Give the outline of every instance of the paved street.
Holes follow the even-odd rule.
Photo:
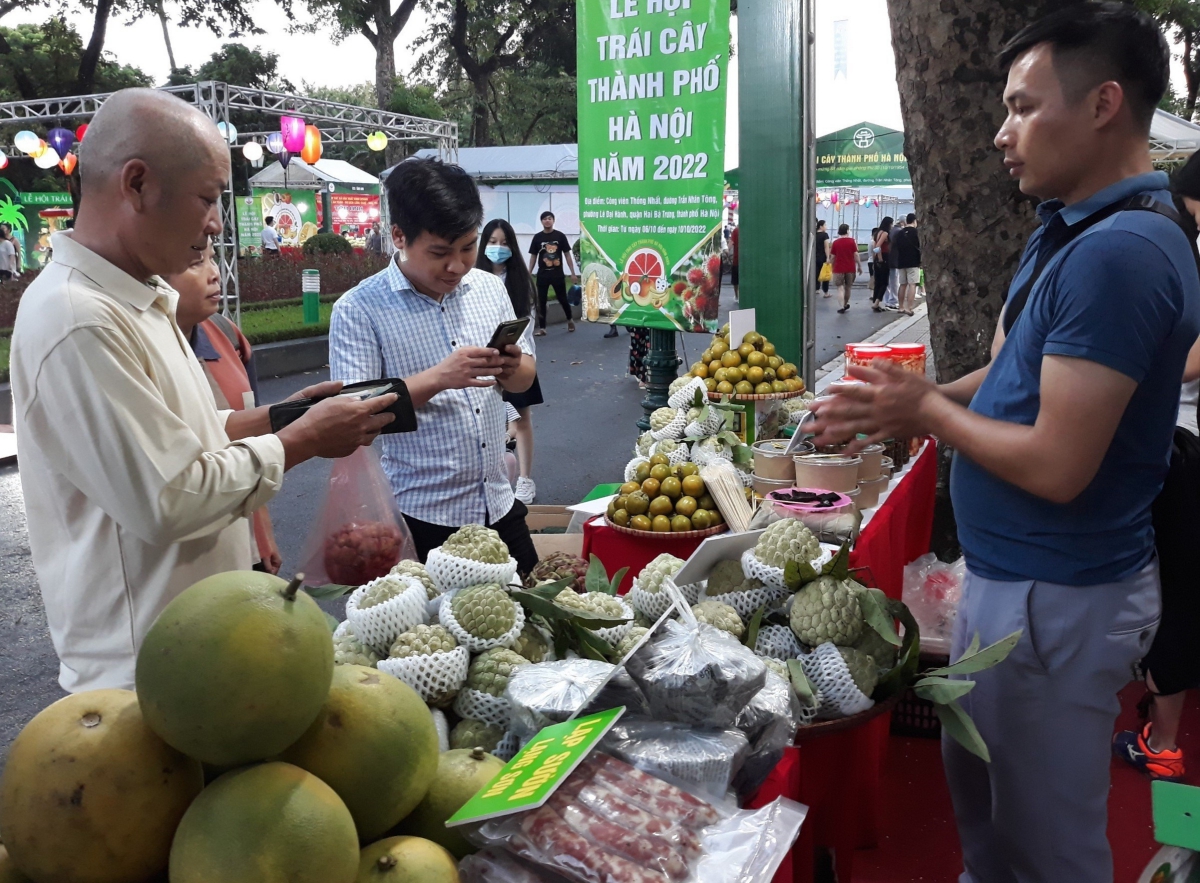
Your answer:
[[[602,329],[581,324],[573,335],[562,325],[552,325],[546,337],[538,339],[539,375],[547,404],[533,409],[536,443],[534,475],[541,503],[574,503],[596,484],[615,480],[631,453],[643,393],[627,373],[628,335],[605,341]],[[19,477],[15,466],[0,469],[0,686],[0,766],[11,740],[30,717],[61,694],[57,684],[57,661],[48,637],[40,598],[29,555]],[[282,492],[270,505],[287,574],[295,570],[329,470],[329,461],[311,461],[289,472]],[[834,360],[845,343],[865,339],[898,317],[893,313],[871,313],[865,288],[855,288],[850,313],[838,316],[836,298],[817,299],[818,365]],[[261,390],[263,401],[278,401],[297,389],[327,376],[323,371],[265,381]],[[707,342],[702,335],[682,335],[681,355],[689,365]],[[726,286],[722,294],[722,314],[732,303],[732,289]],[[770,326],[758,329],[771,337]]]

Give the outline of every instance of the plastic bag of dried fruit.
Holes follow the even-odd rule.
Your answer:
[[[334,462],[325,495],[307,539],[301,569],[310,585],[332,584],[358,586],[385,575],[403,558],[416,560],[417,554],[411,534],[398,508],[377,453],[369,446],[359,448],[351,455]]]

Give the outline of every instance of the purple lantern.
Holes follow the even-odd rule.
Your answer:
[[[283,142],[283,148],[294,154],[298,154],[303,149],[306,125],[302,118],[282,115],[280,128]]]
[[[58,127],[49,130],[46,137],[46,142],[53,147],[60,156],[65,156],[74,144],[76,139],[74,133],[67,129]]]
[[[292,152],[286,149],[283,149],[276,154],[278,160],[283,168],[286,169],[292,157]]]
[[[283,137],[280,133],[272,132],[266,136],[266,147],[269,153],[277,155],[285,149],[283,141]]]

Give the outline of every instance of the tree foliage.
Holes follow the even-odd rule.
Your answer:
[[[279,68],[278,54],[269,52],[265,53],[240,43],[226,43],[205,62],[194,71],[187,67],[179,68],[171,74],[169,81],[173,86],[205,81],[218,81],[246,87],[290,92],[296,90],[291,82],[281,75]]]
[[[1153,15],[1172,40],[1177,48],[1176,56],[1183,70],[1185,88],[1183,94],[1178,96],[1172,88],[1166,109],[1190,121],[1195,116],[1198,96],[1200,92],[1200,4],[1194,0],[1137,0],[1136,5]]]
[[[396,5],[393,0],[307,0],[308,9],[314,20],[303,28],[307,30],[315,30],[322,25],[332,26],[337,40],[356,35],[364,36],[376,52],[375,107],[386,109],[391,99],[396,81],[394,42],[406,25],[419,0],[400,0]]]
[[[64,18],[54,17],[42,24],[24,24],[11,28],[0,27],[0,100],[6,101],[63,96],[76,94],[79,59],[85,46],[79,33]],[[152,79],[138,68],[121,64],[106,54],[101,56],[96,69],[94,85],[98,91],[110,91],[127,87],[152,85]]]

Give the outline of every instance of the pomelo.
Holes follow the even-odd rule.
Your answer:
[[[110,689],[79,693],[63,698],[43,710],[26,725],[11,746],[3,781],[1,833],[11,863],[39,883],[143,883],[165,868],[173,834],[183,814],[204,785],[200,764],[170,747],[146,725],[134,692]]]
[[[398,836],[384,839],[365,847],[360,854],[358,877],[355,883],[459,883],[460,879],[455,858],[444,848],[436,843],[419,837]]]
[[[136,668],[136,689],[146,721],[168,744],[207,764],[230,767],[277,755],[303,734],[317,715],[328,692],[333,672],[333,646],[326,618],[314,600],[299,590],[302,574],[290,583],[269,574],[249,570],[221,573],[197,582],[170,602],[151,627],[139,651]]]
[[[197,798],[181,820],[170,851],[170,883],[354,883],[359,863],[358,840],[351,815],[337,794],[317,777],[291,764],[273,762],[237,769],[220,777]]]
[[[376,669],[355,665],[337,665],[326,702],[305,734],[279,757],[318,776],[342,798],[354,818],[360,839],[366,843],[380,836],[409,814],[424,796],[438,768],[438,738],[432,715],[418,693],[399,679]]]
[[[413,811],[396,829],[396,833],[425,838],[443,846],[459,860],[478,848],[471,844],[457,828],[447,828],[444,823],[504,768],[503,762],[479,748],[450,750],[439,755],[436,775],[425,796]]]
[[[32,883],[29,878],[17,870],[5,847],[0,843],[0,883]]]

